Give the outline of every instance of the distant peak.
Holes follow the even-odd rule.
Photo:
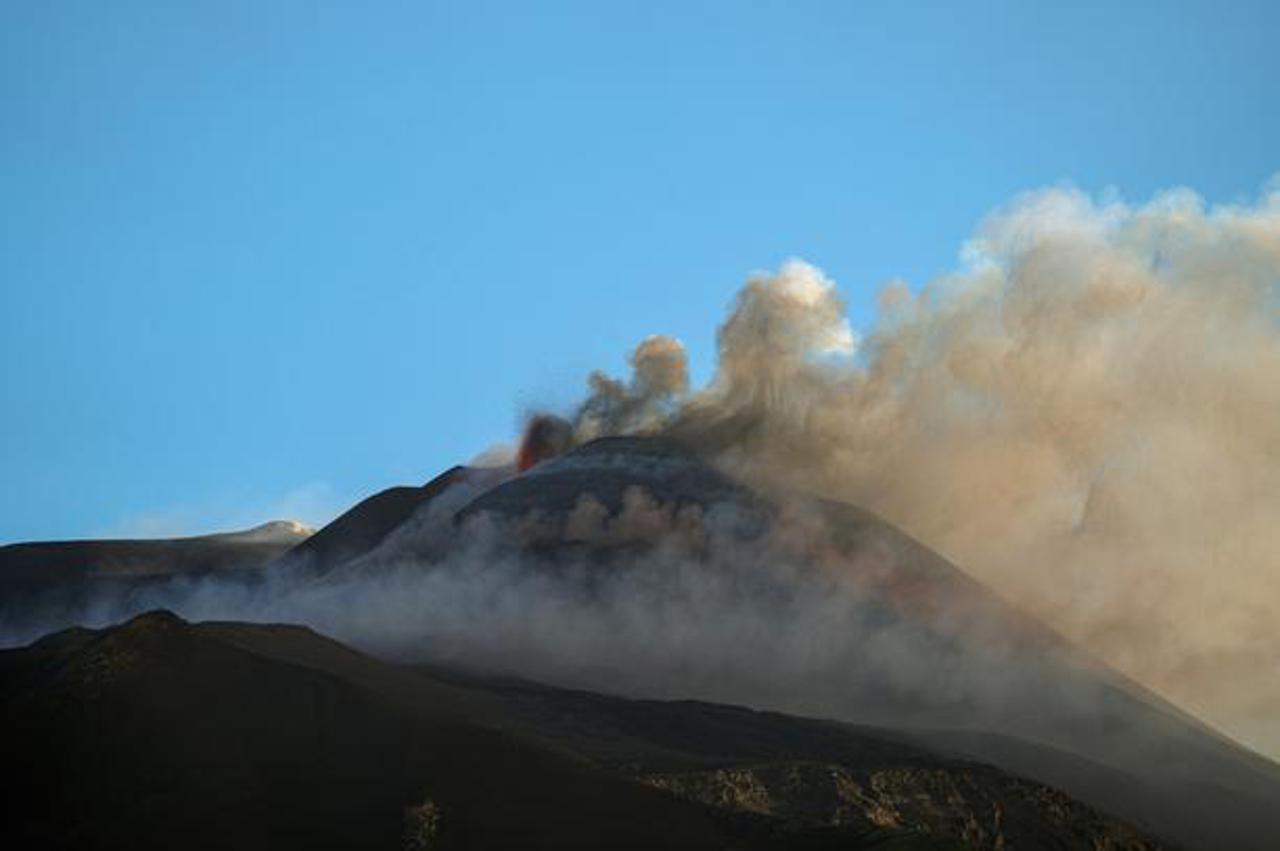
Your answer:
[[[246,534],[273,532],[302,536],[309,536],[315,532],[315,528],[296,520],[272,520],[246,531]]]
[[[273,520],[249,529],[206,536],[218,538],[222,540],[246,543],[272,543],[295,544],[315,533],[314,528],[295,520]]]

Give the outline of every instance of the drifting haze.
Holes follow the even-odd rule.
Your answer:
[[[818,269],[797,261],[747,282],[718,333],[719,363],[710,386],[673,404],[681,387],[648,383],[638,370],[653,337],[636,351],[637,377],[626,395],[621,383],[595,377],[578,426],[590,437],[609,426],[674,435],[753,482],[819,493],[868,507],[952,558],[980,579],[1130,675],[1272,755],[1280,754],[1280,455],[1280,189],[1251,206],[1209,208],[1190,190],[1171,191],[1139,207],[1060,188],[1028,194],[988,218],[965,248],[961,270],[932,282],[916,295],[897,282],[882,291],[878,321],[857,352],[838,292]],[[671,409],[663,423],[596,416],[621,394],[626,410]],[[665,371],[682,375],[669,342],[664,344]]]
[[[586,492],[564,513],[474,514],[457,523],[458,512],[502,480],[483,473],[461,477],[371,551],[326,573],[304,557],[286,559],[261,572],[174,578],[135,588],[103,588],[84,601],[53,601],[33,618],[0,625],[0,639],[21,644],[58,627],[107,625],[155,608],[169,608],[190,619],[302,623],[382,656],[450,662],[559,684],[648,697],[715,700],[862,722],[930,724],[947,729],[980,722],[1072,745],[1071,735],[1043,724],[1037,700],[1086,718],[1102,710],[1106,689],[1102,683],[1066,673],[1055,645],[1006,622],[987,632],[974,619],[981,610],[962,594],[926,617],[903,616],[875,577],[919,571],[921,555],[885,537],[842,560],[821,557],[831,530],[816,509],[797,500],[767,524],[751,505],[733,500],[677,508],[632,485],[613,508]]]

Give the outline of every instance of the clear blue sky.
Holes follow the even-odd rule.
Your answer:
[[[3,0],[0,16],[0,540],[217,529],[289,514],[315,521],[390,483],[420,482],[512,433],[523,405],[568,404],[593,366],[622,372],[626,352],[647,333],[674,333],[690,346],[697,378],[709,371],[715,325],[743,275],[797,255],[821,266],[842,285],[855,327],[867,324],[878,285],[896,275],[918,284],[949,266],[977,219],[1018,191],[1064,180],[1137,199],[1185,183],[1216,201],[1251,199],[1280,166],[1280,2],[1043,3],[512,3],[64,2]]]

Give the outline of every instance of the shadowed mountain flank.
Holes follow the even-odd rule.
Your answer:
[[[197,580],[209,577],[250,580],[266,565],[306,539],[312,530],[294,521],[274,521],[248,530],[171,539],[112,539],[21,543],[0,547],[0,626],[27,635],[51,612],[84,612],[106,599],[120,599],[140,589],[160,585],[176,579]]]
[[[916,848],[1153,849],[1161,846],[1132,828],[1053,790],[994,769],[862,730],[705,704],[636,702],[402,667],[377,661],[302,628],[224,623],[192,625],[167,612],[153,612],[111,629],[60,632],[24,649],[0,652],[0,710],[10,778],[22,778],[4,798],[6,847],[432,847]]]
[[[305,541],[313,530],[293,521],[273,521],[248,530],[188,537],[161,539],[114,539],[18,543],[0,547],[0,585],[8,595],[103,578],[154,577],[182,574],[200,574],[256,567]]]

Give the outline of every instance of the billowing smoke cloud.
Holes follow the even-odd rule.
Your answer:
[[[719,364],[712,382],[673,411],[663,429],[754,481],[831,496],[870,508],[951,557],[979,578],[1117,667],[1253,745],[1280,755],[1280,431],[1280,190],[1252,206],[1208,207],[1189,190],[1170,191],[1141,206],[1094,201],[1079,191],[1061,188],[1025,195],[987,219],[964,250],[962,268],[914,293],[898,282],[882,291],[879,317],[857,354],[838,294],[821,272],[798,261],[746,283],[719,332]]]
[[[663,425],[669,418],[676,403],[688,391],[689,381],[685,352],[682,344],[673,337],[655,335],[645,338],[629,357],[634,376],[628,384],[596,371],[589,376],[590,395],[580,408],[576,418],[577,439],[585,441],[604,434],[649,433]]]

